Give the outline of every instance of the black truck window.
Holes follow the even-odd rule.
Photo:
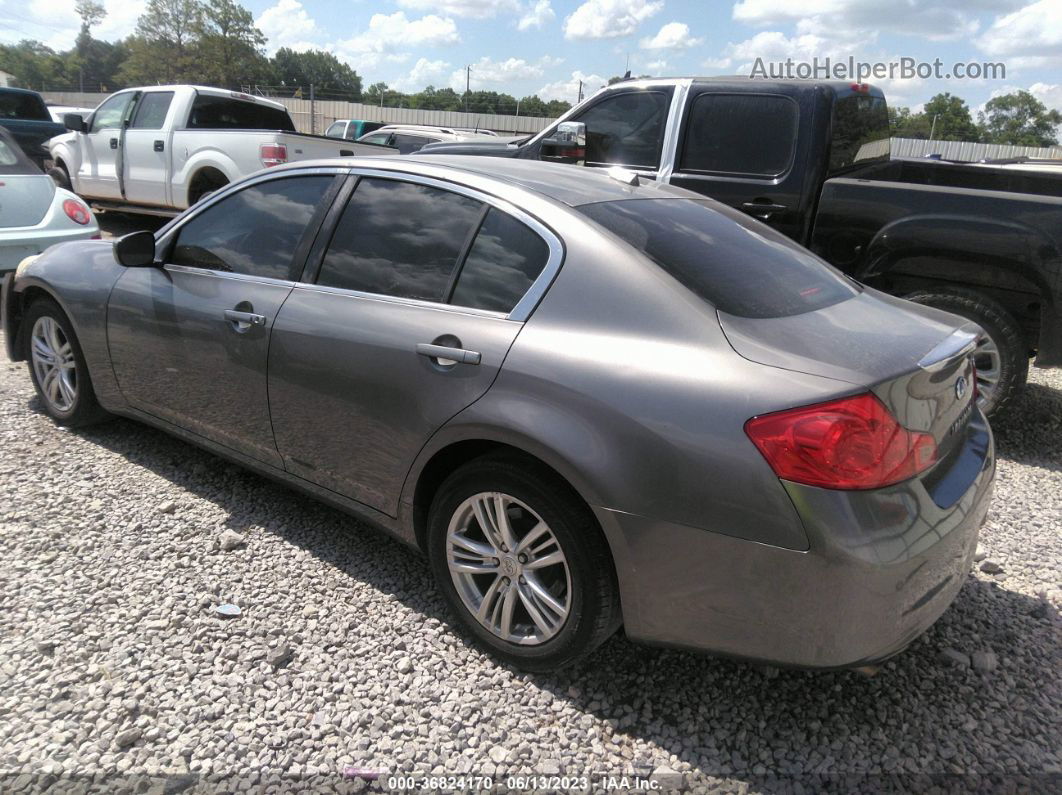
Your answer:
[[[591,164],[605,164],[658,169],[666,125],[671,94],[664,91],[633,91],[614,94],[595,104],[571,120],[585,123],[587,139],[586,163]]]
[[[286,110],[248,101],[207,94],[200,94],[195,97],[188,121],[187,127],[191,129],[240,129],[296,131]]]
[[[787,172],[791,164],[797,136],[798,107],[793,100],[781,95],[704,93],[695,98],[690,110],[680,162],[680,171],[738,174],[771,177]]]
[[[833,174],[854,165],[865,165],[868,161],[888,160],[890,156],[890,132],[886,101],[881,97],[861,95],[852,95],[836,100],[833,108],[829,163],[829,172]]]

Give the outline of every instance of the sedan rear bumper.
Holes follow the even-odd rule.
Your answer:
[[[795,551],[605,509],[595,510],[615,551],[618,542],[622,548],[616,557],[627,636],[648,643],[688,648],[790,666],[824,668],[856,666],[878,662],[900,652],[939,618],[956,596],[970,569],[978,535],[990,502],[995,466],[993,444],[986,425],[982,425],[980,466],[960,499],[945,509],[935,504],[931,490],[918,479],[873,492],[843,492],[785,483],[806,528],[811,548]]]

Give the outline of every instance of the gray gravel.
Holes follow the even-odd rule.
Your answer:
[[[924,789],[917,774],[957,774],[966,777],[938,780],[962,789],[1059,790],[1062,656],[1062,373],[1034,371],[1034,382],[1011,419],[996,427],[1001,457],[994,507],[982,538],[984,557],[953,606],[931,631],[871,679],[852,672],[815,673],[770,669],[673,651],[640,647],[618,636],[578,668],[551,677],[514,672],[474,649],[449,620],[422,558],[339,513],[153,430],[122,420],[80,432],[60,430],[38,411],[25,367],[0,363],[0,747],[0,789],[39,788],[57,779],[75,790],[165,775],[207,791],[245,787],[360,789],[367,784],[342,780],[345,767],[405,774],[512,774],[618,775],[656,771],[659,781],[706,791]],[[226,602],[242,608],[239,617],[221,619],[215,611]]]

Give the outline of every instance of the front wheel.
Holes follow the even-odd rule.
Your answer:
[[[932,290],[924,290],[905,296],[909,300],[953,313],[977,323],[984,332],[974,353],[978,393],[978,404],[987,417],[1001,413],[1023,388],[1028,375],[1029,355],[1022,330],[1007,310],[997,302],[975,291],[961,288],[940,288]]]
[[[490,457],[476,460],[455,471],[441,486],[429,514],[428,553],[437,584],[458,618],[490,653],[516,666],[532,671],[551,671],[568,665],[603,643],[619,626],[620,614],[613,566],[606,544],[591,513],[561,480],[543,467],[510,459]]]

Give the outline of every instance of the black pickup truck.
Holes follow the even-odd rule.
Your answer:
[[[514,142],[437,143],[417,154],[476,154],[569,162],[592,167],[619,167],[715,198],[767,222],[855,278],[876,288],[973,319],[986,331],[975,356],[980,401],[988,413],[1001,409],[1023,387],[1032,355],[1041,367],[1062,366],[1062,169],[1018,170],[993,165],[890,159],[887,104],[881,91],[867,84],[811,81],[765,81],[731,77],[624,81],[603,89],[536,136]]]
[[[66,133],[65,126],[54,122],[41,95],[31,90],[7,87],[0,87],[0,126],[8,128],[25,154],[43,169],[50,156],[44,145],[49,138]]]

